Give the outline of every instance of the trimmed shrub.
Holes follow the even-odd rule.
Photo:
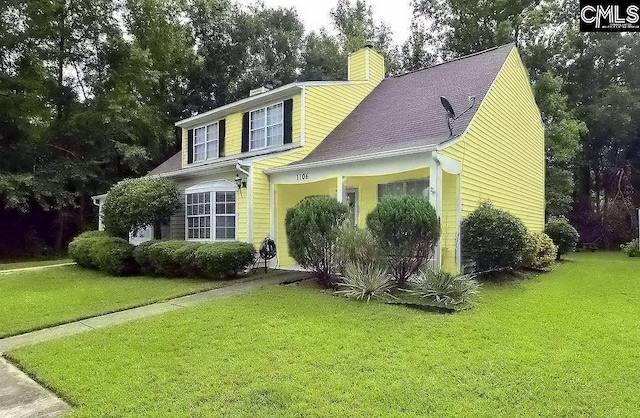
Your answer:
[[[455,310],[461,310],[473,306],[479,290],[480,284],[472,275],[459,275],[440,270],[427,270],[426,272],[422,272],[409,281],[409,288],[404,291],[415,298],[418,303]]]
[[[68,254],[79,266],[87,268],[98,268],[97,264],[93,260],[91,252],[93,247],[98,241],[109,238],[109,236],[103,231],[87,231],[75,237],[68,246]]]
[[[407,196],[390,197],[381,201],[367,217],[367,225],[376,239],[385,258],[393,276],[401,287],[407,279],[417,272],[433,253],[436,244],[440,236],[440,223],[435,210],[428,201],[421,197],[405,195]]]
[[[622,251],[627,255],[630,257],[636,257],[640,256],[640,251],[639,242],[638,238],[635,239],[627,243],[620,246]]]
[[[349,262],[344,266],[343,280],[338,284],[341,289],[335,293],[346,295],[346,297],[369,301],[373,298],[380,299],[388,299],[393,297],[390,292],[394,285],[392,278],[388,274],[385,267],[368,264],[361,264]]]
[[[175,251],[191,244],[190,242],[179,240],[167,240],[165,241],[156,241],[148,247],[147,257],[149,262],[148,269],[152,274],[167,277],[178,277],[183,276],[183,270],[182,261],[173,256]]]
[[[87,240],[96,240],[92,246],[90,251],[92,263],[104,272],[114,276],[126,276],[136,274],[140,269],[133,256],[134,246],[127,241],[123,239],[115,237],[108,237],[106,238],[90,238]]]
[[[360,229],[345,222],[341,228],[337,239],[335,253],[336,269],[344,275],[345,268],[348,263],[353,263],[361,266],[370,265],[376,267],[383,267],[386,271],[386,263],[377,241],[371,232],[367,229]]]
[[[206,277],[215,278],[228,278],[237,276],[238,272],[243,270],[253,263],[255,252],[253,245],[241,242],[223,242],[219,243],[205,244],[198,247],[195,251],[193,257],[196,266]]]
[[[577,244],[580,238],[579,234],[575,228],[571,225],[566,217],[562,216],[550,217],[545,227],[545,233],[551,238],[558,249],[556,259],[560,260],[562,255],[575,250]]]
[[[175,183],[167,179],[143,177],[134,179],[127,179],[115,185],[109,192],[105,200],[103,211],[103,220],[106,230],[114,236],[128,238],[128,234],[150,225],[155,225],[167,219],[179,210],[181,202],[180,194]]]
[[[523,252],[523,266],[531,269],[542,270],[549,268],[554,262],[557,256],[557,248],[549,236],[543,232],[537,232],[528,234],[526,245]]]
[[[461,227],[462,245],[465,255],[471,258],[475,265],[475,272],[485,272],[515,267],[521,264],[523,251],[527,241],[527,232],[525,226],[519,219],[503,210],[492,206],[489,202],[484,202],[478,208],[462,221]]]
[[[155,269],[149,258],[149,250],[152,245],[160,241],[154,240],[150,240],[145,242],[141,243],[134,248],[133,252],[133,256],[135,260],[138,264],[142,273],[146,275],[150,275],[155,274]]]
[[[180,266],[181,274],[186,277],[201,277],[205,274],[197,267],[195,256],[195,253],[197,249],[204,245],[212,245],[199,242],[188,242],[183,241],[184,245],[173,250],[171,255],[173,262]]]
[[[335,265],[335,248],[341,226],[347,215],[348,211],[347,206],[328,196],[313,196],[304,199],[294,206],[288,209],[285,220],[286,231],[289,253],[302,267],[310,270],[322,285],[329,287],[334,287]]]

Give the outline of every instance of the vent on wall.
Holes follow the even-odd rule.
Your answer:
[[[252,97],[261,94],[265,93],[271,90],[270,88],[263,86],[258,88],[250,90],[249,95],[249,97]]]

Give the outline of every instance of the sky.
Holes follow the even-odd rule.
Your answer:
[[[412,14],[412,9],[410,5],[410,0],[367,0],[367,4],[373,8],[374,18],[378,21],[382,21],[386,23],[391,27],[394,37],[394,41],[398,44],[402,44],[409,34],[409,30]],[[331,29],[330,16],[330,10],[336,6],[337,1],[331,0],[263,0],[266,7],[294,7],[298,10],[298,15],[304,23],[307,31],[317,30],[324,26],[328,29]],[[238,0],[242,4],[252,4],[256,0]]]

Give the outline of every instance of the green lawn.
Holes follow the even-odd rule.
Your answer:
[[[227,283],[203,280],[139,277],[120,278],[108,276],[102,273],[73,266],[65,266],[32,271],[18,272],[0,276],[0,337],[6,336],[128,308],[221,286]]]
[[[76,405],[72,417],[204,417],[208,416],[303,417],[383,416],[388,417],[429,416],[509,417],[522,416],[631,416],[638,413],[638,387],[640,383],[640,259],[630,259],[614,253],[576,254],[550,274],[504,285],[484,285],[481,305],[473,310],[455,314],[427,313],[399,306],[358,303],[299,286],[275,287],[159,316],[11,352],[11,357]]]
[[[57,258],[59,259],[42,260],[30,261],[14,262],[10,262],[0,263],[0,271],[19,269],[23,268],[45,266],[59,264],[67,263],[71,263],[73,260],[66,258]]]

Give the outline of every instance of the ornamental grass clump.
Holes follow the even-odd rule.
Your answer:
[[[411,278],[406,289],[401,289],[409,295],[412,302],[426,305],[455,310],[463,310],[474,306],[479,293],[480,283],[471,275],[459,275],[440,270],[426,270]]]
[[[341,294],[347,297],[368,302],[372,299],[376,299],[387,300],[393,298],[391,291],[394,287],[394,281],[388,274],[385,267],[372,264],[363,264],[348,262],[344,267],[342,281],[338,283],[340,289],[336,293]]]
[[[335,256],[336,270],[344,274],[347,263],[354,263],[360,265],[370,265],[386,269],[386,262],[379,245],[371,232],[365,228],[361,229],[354,226],[348,222],[345,222],[340,229],[336,243]]]

